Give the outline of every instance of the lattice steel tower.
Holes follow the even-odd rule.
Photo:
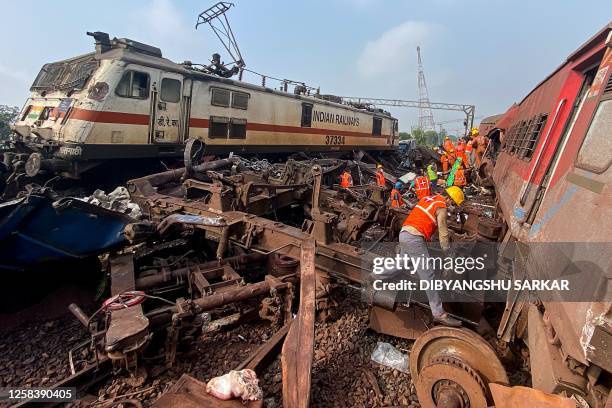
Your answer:
[[[424,131],[435,130],[435,126],[431,106],[429,99],[420,52],[420,46],[417,46],[418,66],[418,78],[419,100],[419,128]]]

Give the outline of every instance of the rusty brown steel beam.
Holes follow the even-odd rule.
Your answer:
[[[310,400],[311,373],[314,345],[315,295],[316,278],[315,265],[315,244],[314,239],[308,239],[303,242],[301,248],[300,277],[300,300],[298,314],[290,329],[283,347],[281,357],[283,393],[283,405],[287,407],[305,408],[309,406]]]
[[[154,188],[170,182],[180,180],[185,174],[186,170],[184,167],[179,169],[169,170],[162,172],[153,174],[137,179],[129,180],[126,184],[128,191],[133,194],[138,193],[146,196],[155,192]],[[210,170],[218,169],[231,166],[235,163],[235,159],[221,159],[214,161],[208,162],[194,167],[194,171],[199,172],[203,172]]]
[[[286,282],[276,281],[270,277],[267,277],[267,279],[263,281],[246,285],[219,293],[210,295],[203,298],[195,299],[191,301],[203,310],[209,310],[214,308],[241,301],[269,293],[271,289],[280,290],[286,290],[291,284]]]
[[[300,257],[300,245],[305,240],[311,238],[310,234],[294,227],[250,214],[237,211],[227,211],[222,214],[200,201],[186,200],[154,193],[147,197],[142,204],[152,209],[151,218],[161,222],[166,216],[183,213],[212,218],[223,218],[226,225],[231,225],[229,239],[233,243],[253,251],[267,254],[273,252],[289,256],[296,259]],[[366,272],[363,267],[373,255],[357,247],[342,243],[326,243],[317,241],[316,258],[316,264],[319,269],[328,272],[332,275],[357,283],[363,282]],[[218,241],[221,237],[222,227],[191,223],[195,227],[206,230],[208,238]]]
[[[152,275],[146,276],[136,279],[136,288],[140,290],[146,290],[157,287],[159,285],[167,282],[171,282],[184,279],[194,267],[185,267],[169,271]],[[219,261],[216,260],[203,263],[195,266],[201,270],[217,266],[221,266],[227,264],[232,265],[236,268],[252,263],[262,263],[268,258],[264,255],[256,253],[235,256],[233,257],[225,258]]]

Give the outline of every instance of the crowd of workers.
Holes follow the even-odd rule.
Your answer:
[[[488,142],[485,136],[480,135],[477,128],[472,128],[469,137],[457,139],[456,146],[447,135],[442,145],[433,149],[440,155],[441,171],[438,171],[437,162],[428,163],[425,169],[417,169],[417,173],[407,185],[400,181],[395,182],[388,196],[388,205],[393,208],[411,207],[411,211],[403,222],[399,237],[400,246],[405,254],[412,257],[428,256],[427,242],[431,241],[437,230],[440,245],[443,251],[449,251],[449,233],[446,223],[449,206],[460,206],[464,200],[463,188],[467,187],[473,169],[478,167],[482,161]],[[444,311],[439,294],[434,290],[426,292],[434,321],[449,326],[460,326],[461,322]],[[383,166],[379,164],[375,174],[376,184],[385,191],[386,183]],[[415,271],[421,279],[434,280],[434,271],[422,266]],[[349,188],[354,184],[350,172],[346,171],[340,176],[340,187]],[[411,206],[405,198],[405,194],[416,196],[416,204]]]

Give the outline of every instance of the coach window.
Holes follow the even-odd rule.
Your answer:
[[[246,139],[246,129],[247,121],[244,119],[240,119],[232,118],[230,122],[229,139]]]
[[[230,91],[225,89],[216,88],[212,88],[211,104],[215,106],[229,107],[230,103]]]
[[[146,73],[135,71],[126,71],[116,88],[116,94],[122,97],[142,99],[147,99],[149,95],[149,75]]]
[[[311,127],[312,125],[312,117],[313,105],[311,104],[303,103],[302,106],[301,127]]]
[[[223,139],[227,138],[228,132],[229,122],[229,118],[223,117],[212,116],[210,119],[209,134],[209,138],[213,139],[217,138],[217,139],[221,138]]]
[[[547,115],[543,114],[538,116],[534,121],[534,123],[528,136],[523,144],[522,152],[521,153],[521,157],[530,160],[532,156],[540,136],[543,130],[547,120]]]
[[[610,153],[612,150],[612,137],[609,136],[612,134],[612,91],[609,99],[601,100],[598,106],[592,121],[589,127],[582,145],[579,151],[577,161],[577,166],[596,173],[601,173],[607,169],[610,165],[612,160]]]
[[[373,117],[373,121],[372,134],[375,135],[381,135],[382,133],[382,118]]]
[[[179,80],[168,78],[163,78],[161,82],[161,92],[160,97],[162,101],[173,103],[179,102],[180,98],[181,87],[181,83]]]
[[[248,93],[238,92],[232,92],[232,108],[242,109],[246,110],[248,107],[248,101],[250,96]]]

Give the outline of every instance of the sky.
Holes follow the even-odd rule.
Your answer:
[[[271,76],[296,80],[321,89],[321,93],[348,96],[418,100],[416,47],[420,45],[430,102],[475,104],[477,118],[502,113],[514,102],[520,100],[577,48],[612,19],[612,3],[608,0],[574,1],[558,0],[507,1],[503,0],[312,0],[306,1],[236,0],[228,16],[248,68]],[[23,106],[30,86],[43,63],[76,56],[94,50],[93,38],[85,35],[85,31],[106,31],[113,37],[125,37],[160,47],[165,57],[178,62],[189,61],[207,63],[212,53],[224,50],[208,26],[193,29],[199,13],[214,3],[200,0],[107,0],[100,2],[57,0],[53,2],[2,0],[3,20],[0,26],[0,75],[0,104]],[[459,132],[464,114],[460,112],[433,110],[434,122],[458,120],[443,126],[451,135]],[[400,120],[400,130],[407,131],[418,124],[418,109],[391,107],[390,112]],[[259,83],[259,78],[247,76],[246,80]]]

